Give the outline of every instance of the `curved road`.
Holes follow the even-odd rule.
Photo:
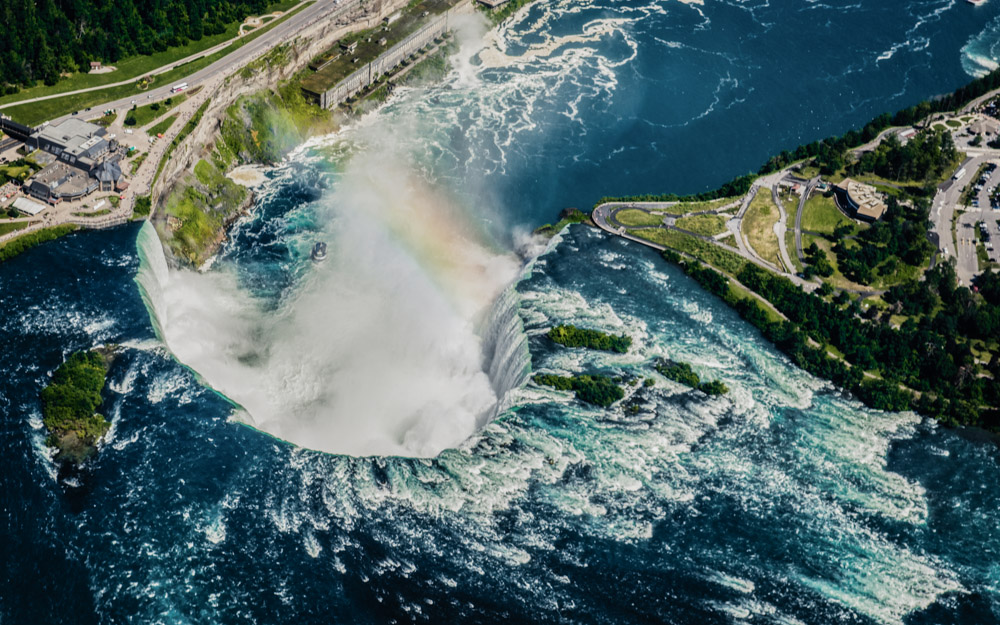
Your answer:
[[[631,208],[647,212],[651,209],[659,209],[665,207],[663,203],[625,202],[609,202],[597,206],[592,213],[592,218],[599,228],[609,233],[661,251],[668,249],[667,247],[639,237],[629,234],[624,226],[618,223],[613,217],[620,209]],[[647,228],[660,228],[677,231],[710,243],[737,255],[768,271],[775,271],[773,267],[760,260],[750,253],[730,246],[720,242],[711,237],[704,236],[672,226],[651,226]],[[811,291],[818,287],[816,283],[804,281],[796,275],[780,272],[778,274],[786,278],[807,291]],[[747,196],[756,194],[755,186]],[[743,211],[750,201],[745,201]]]

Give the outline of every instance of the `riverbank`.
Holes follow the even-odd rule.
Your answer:
[[[955,169],[964,162],[953,145],[963,122],[937,129],[920,125],[929,114],[939,118],[945,102],[957,108],[951,117],[969,114],[970,102],[982,100],[982,91],[997,87],[998,71],[943,98],[875,119],[863,128],[771,158],[756,174],[739,177],[716,190],[685,197],[667,193],[602,200],[594,209],[592,219],[607,232],[653,247],[750,322],[800,367],[845,389],[873,408],[894,411],[913,410],[949,425],[965,425],[1000,432],[1000,347],[996,339],[1000,321],[1000,275],[987,270],[973,280],[975,289],[960,284],[944,241],[931,236],[926,223],[942,211],[939,205],[932,216],[930,195],[940,199],[961,189]],[[829,200],[837,219],[818,221],[809,216],[826,205],[808,198],[818,187],[842,184],[850,176],[870,182],[885,195],[884,214],[865,223],[846,213],[836,198]],[[808,223],[825,224],[823,232],[802,230],[804,208]],[[706,222],[697,232],[681,226],[694,221],[694,214]],[[912,126],[906,149],[895,136]],[[739,297],[734,291],[736,283],[756,298]],[[787,259],[786,247],[795,249],[799,265]],[[882,129],[890,123],[898,129],[890,134]]]
[[[447,58],[456,49],[452,37],[446,35],[441,42],[415,54],[369,89],[351,98],[332,110],[327,110],[308,100],[303,94],[302,83],[312,70],[304,68],[255,92],[241,95],[219,115],[217,129],[200,137],[204,149],[196,150],[197,160],[190,172],[180,172],[175,182],[159,198],[153,220],[161,239],[177,261],[197,268],[215,254],[225,237],[225,232],[238,216],[248,210],[252,200],[251,192],[229,176],[232,171],[248,165],[270,166],[283,160],[287,154],[312,137],[336,132],[349,119],[368,113],[386,100],[394,87],[406,84],[420,85],[441,79],[450,68]],[[292,62],[290,48],[279,46],[266,57],[246,67],[241,74],[248,77]]]

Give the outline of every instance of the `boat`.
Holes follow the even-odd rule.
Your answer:
[[[967,0],[967,2],[976,6],[980,5],[985,4],[986,0]]]
[[[327,244],[324,242],[316,242],[312,250],[311,257],[313,261],[317,262],[321,262],[327,258]]]

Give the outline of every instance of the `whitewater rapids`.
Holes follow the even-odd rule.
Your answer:
[[[477,240],[448,200],[404,167],[388,163],[385,155],[363,154],[354,158],[333,189],[311,209],[323,230],[317,236],[330,241],[330,259],[309,268],[296,291],[275,309],[242,285],[234,271],[223,266],[205,273],[170,269],[154,228],[146,224],[137,242],[143,262],[137,279],[160,338],[175,356],[198,373],[205,382],[243,407],[236,418],[275,436],[310,449],[352,455],[395,455],[429,457],[462,443],[493,417],[506,391],[523,383],[530,363],[512,289],[504,292],[521,270],[515,256],[496,253]]]

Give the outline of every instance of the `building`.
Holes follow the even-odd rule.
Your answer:
[[[117,141],[106,139],[107,131],[103,127],[71,117],[57,124],[45,125],[32,133],[27,143],[31,147],[42,150],[55,156],[56,160],[38,172],[25,183],[25,190],[30,196],[50,204],[79,199],[97,191],[116,191],[123,188],[122,172],[116,155]]]
[[[30,146],[50,153],[67,163],[90,169],[98,163],[100,158],[110,151],[111,145],[104,138],[107,133],[106,129],[96,124],[73,118],[69,118],[59,123],[44,126],[32,134],[28,142]]]
[[[15,200],[12,205],[17,210],[26,215],[35,216],[45,210],[46,206],[33,201],[27,198],[22,197]]]
[[[980,117],[969,126],[970,131],[974,134],[988,136],[997,134],[1000,129],[1000,122],[986,117]]]
[[[837,199],[846,210],[857,218],[871,222],[877,221],[883,216],[887,208],[882,196],[873,186],[858,182],[846,177],[844,180],[837,184],[834,188]]]
[[[26,185],[26,190],[32,197],[51,204],[56,204],[64,200],[69,201],[81,198],[97,190],[100,186],[97,179],[89,175],[89,171],[61,161],[57,161],[44,168],[31,177]]]
[[[109,159],[104,161],[94,169],[91,173],[97,179],[101,191],[114,191],[118,190],[119,182],[122,176],[121,169],[117,161]]]
[[[91,71],[98,70],[102,69],[102,62],[98,61],[94,61],[90,62],[90,67]]]

